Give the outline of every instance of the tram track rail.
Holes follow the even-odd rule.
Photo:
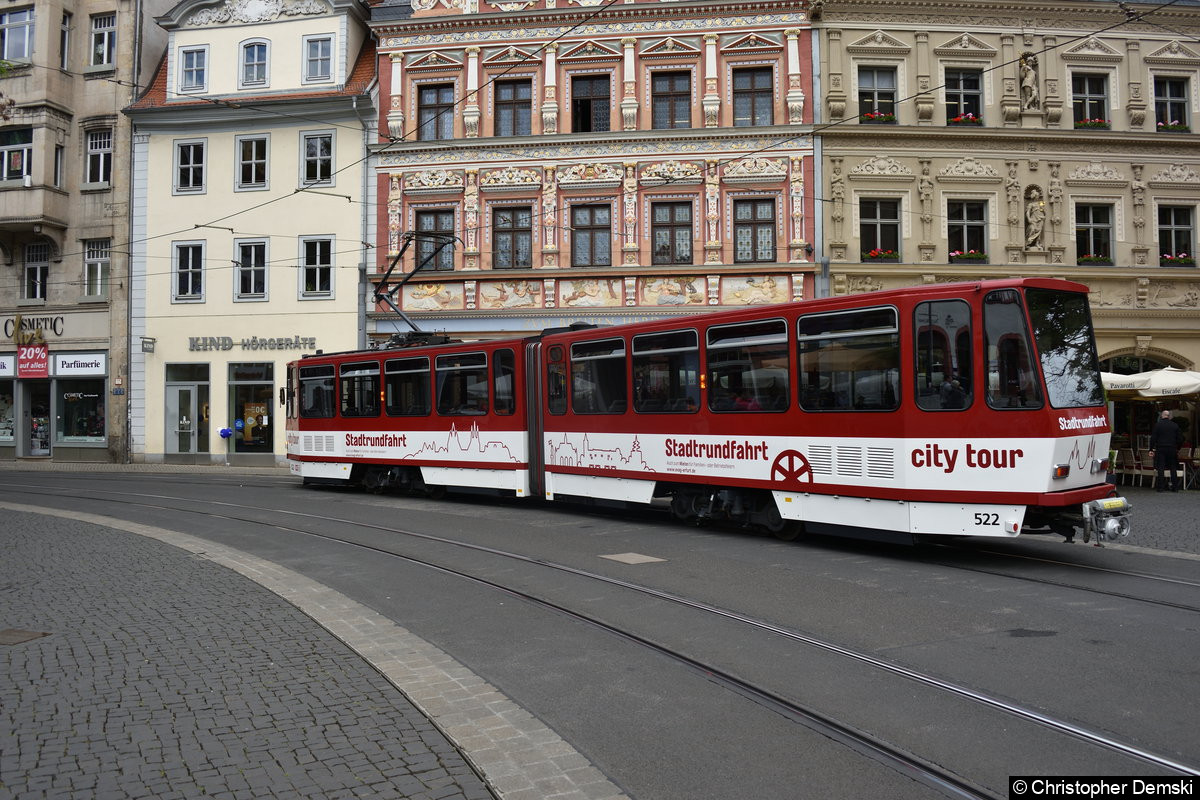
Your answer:
[[[550,599],[437,562],[340,536],[242,514],[235,509],[313,521],[317,524],[337,524],[459,548],[573,575],[716,617],[816,649],[965,700],[1157,768],[1186,775],[1200,775],[1200,769],[1075,724],[803,632],[680,595],[584,569],[489,546],[390,526],[292,510],[144,493],[89,490],[101,496],[92,499],[173,512],[179,511],[251,525],[261,525],[390,557],[485,586],[551,612],[564,615],[655,652],[687,668],[699,672],[728,689],[951,796],[969,798],[996,796],[973,782],[866,731],[844,723],[808,705],[800,703],[680,650]],[[229,512],[154,503],[153,499],[183,504],[200,502],[227,508]],[[21,489],[23,495],[58,496],[37,487],[10,485],[3,488]],[[1192,582],[1134,573],[1126,574],[1195,586]],[[993,572],[1002,577],[1016,577],[1002,572]],[[1200,609],[1171,604],[1191,611]],[[102,495],[120,495],[119,500]]]

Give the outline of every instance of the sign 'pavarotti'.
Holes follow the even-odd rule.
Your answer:
[[[239,345],[241,350],[299,350],[312,351],[317,348],[315,337],[288,337],[274,338],[257,336],[236,340],[231,337],[189,337],[189,351],[226,351],[234,349],[235,344]]]

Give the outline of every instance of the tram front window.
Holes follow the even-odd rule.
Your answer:
[[[1076,408],[1104,405],[1104,395],[1099,373],[1099,364],[1086,296],[1078,293],[1028,288],[1026,295],[1035,337],[1050,404],[1055,408]]]

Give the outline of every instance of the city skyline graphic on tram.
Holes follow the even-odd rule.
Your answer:
[[[549,463],[558,466],[637,469],[648,472],[653,471],[651,466],[646,462],[641,447],[640,440],[635,436],[628,456],[619,447],[608,449],[591,447],[587,434],[583,435],[582,445],[578,447],[570,441],[570,434],[564,433],[562,441],[558,443],[549,442]]]
[[[513,455],[509,446],[498,440],[483,441],[478,424],[473,421],[464,446],[457,424],[452,424],[446,436],[444,445],[429,440],[414,452],[400,456],[401,460],[419,458],[430,455],[444,456],[458,454],[465,455],[486,455],[490,461],[507,460],[515,463],[519,460]]]

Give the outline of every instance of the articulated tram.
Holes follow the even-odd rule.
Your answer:
[[[457,488],[483,488],[546,501],[589,498],[639,504],[664,501],[681,521],[727,519],[790,539],[806,530],[907,539],[940,536],[1014,537],[1030,530],[1108,539],[1128,534],[1128,505],[1106,481],[1110,432],[1085,286],[1058,279],[1023,278],[928,286],[607,326],[574,325],[523,338],[464,342],[417,335],[378,349],[307,356],[290,364],[285,393],[290,470],[306,482],[435,493]]]

